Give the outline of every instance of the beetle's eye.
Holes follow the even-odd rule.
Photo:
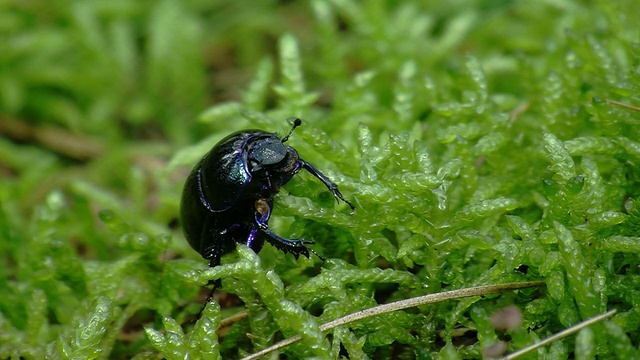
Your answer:
[[[291,147],[286,147],[286,154],[282,161],[280,162],[278,171],[285,173],[295,173],[300,166],[298,153],[295,149]]]

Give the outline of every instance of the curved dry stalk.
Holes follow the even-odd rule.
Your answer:
[[[617,101],[609,99],[606,99],[607,103],[631,110],[640,112],[640,108],[635,106]]]
[[[544,281],[529,281],[531,282],[510,283],[495,285],[480,286],[468,288],[453,290],[411,298],[377,306],[359,311],[331,321],[319,326],[321,331],[325,331],[369,317],[417,306],[435,303],[453,299],[457,299],[475,296],[482,296],[520,289],[545,285]],[[254,360],[301,340],[301,335],[296,335],[246,357],[240,360]]]
[[[0,119],[0,134],[15,140],[25,142],[34,142],[61,155],[80,161],[89,161],[103,154],[105,150],[105,144],[101,139],[75,134],[61,127],[51,126],[35,126],[23,121],[3,116]]]
[[[249,314],[249,310],[244,310],[225,318],[220,321],[219,328],[226,327],[224,326],[229,326],[237,322],[246,318],[248,318]]]
[[[557,333],[545,339],[509,354],[501,358],[501,360],[512,360],[531,352],[541,347],[553,342],[561,339],[597,322],[598,322],[614,314],[617,311],[614,309],[600,315],[595,316],[582,322],[576,324],[571,327]]]

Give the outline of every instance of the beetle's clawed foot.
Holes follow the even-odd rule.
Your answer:
[[[268,239],[269,243],[270,243],[275,247],[282,251],[296,255],[297,254],[305,254],[308,258],[308,251],[307,244],[315,244],[311,241],[308,241],[300,239],[288,239],[279,237],[275,239]]]
[[[346,200],[343,197],[342,200],[350,207],[350,211],[352,215],[353,214],[355,213],[355,209],[356,209],[354,205],[350,202]]]
[[[307,240],[299,239],[291,239],[292,241],[296,241],[303,247],[299,247],[280,249],[285,252],[289,252],[293,254],[296,259],[298,259],[300,255],[304,255],[308,258],[310,258],[309,252],[313,253],[316,256],[323,262],[326,260],[314,250],[304,245],[311,244],[315,244],[315,242]]]
[[[355,207],[352,203],[345,199],[336,186],[330,188],[334,196],[338,202],[341,200],[349,206],[351,210],[351,214],[353,214],[355,211]]]
[[[323,262],[325,261],[325,258],[321,256],[314,250],[310,248],[307,249],[314,254],[316,256]]]
[[[314,244],[314,242],[309,240],[299,239],[290,239],[284,238],[279,236],[267,229],[262,229],[263,233],[267,236],[267,241],[272,245],[278,249],[286,253],[291,253],[297,260],[301,254],[308,258],[310,257],[309,252],[313,253],[319,258],[324,261],[324,258],[312,249],[307,247],[306,245]]]

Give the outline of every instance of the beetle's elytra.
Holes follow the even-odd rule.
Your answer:
[[[306,246],[310,241],[283,238],[269,230],[268,223],[274,204],[274,197],[281,187],[303,168],[321,181],[333,194],[336,199],[344,201],[354,211],[354,206],[342,196],[337,185],[312,165],[301,158],[293,147],[284,145],[295,128],[301,125],[301,120],[296,118],[288,135],[281,139],[276,134],[258,130],[245,130],[234,133],[224,138],[210,150],[192,170],[185,183],[182,195],[180,214],[186,238],[191,246],[206,259],[212,267],[219,265],[221,256],[233,250],[236,243],[244,243],[256,252],[262,248],[265,240],[280,250],[293,254],[296,258],[301,254],[309,257],[309,250]]]

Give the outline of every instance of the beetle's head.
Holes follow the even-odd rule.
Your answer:
[[[273,135],[269,135],[255,140],[249,145],[247,156],[251,173],[259,171],[263,168],[267,168],[279,163],[287,156],[287,150],[279,138]]]
[[[270,172],[281,173],[289,173],[293,174],[297,172],[298,168],[298,163],[299,157],[297,152],[293,147],[284,145],[295,129],[303,122],[298,118],[293,118],[293,125],[288,134],[281,139],[272,134],[258,139],[249,145],[248,152],[248,159],[250,167],[250,171],[254,173],[266,168]]]
[[[247,158],[249,166],[250,172],[254,174],[263,170],[272,173],[288,173],[295,174],[298,169],[299,156],[296,150],[290,146],[285,146],[276,136],[261,138],[250,145]]]

